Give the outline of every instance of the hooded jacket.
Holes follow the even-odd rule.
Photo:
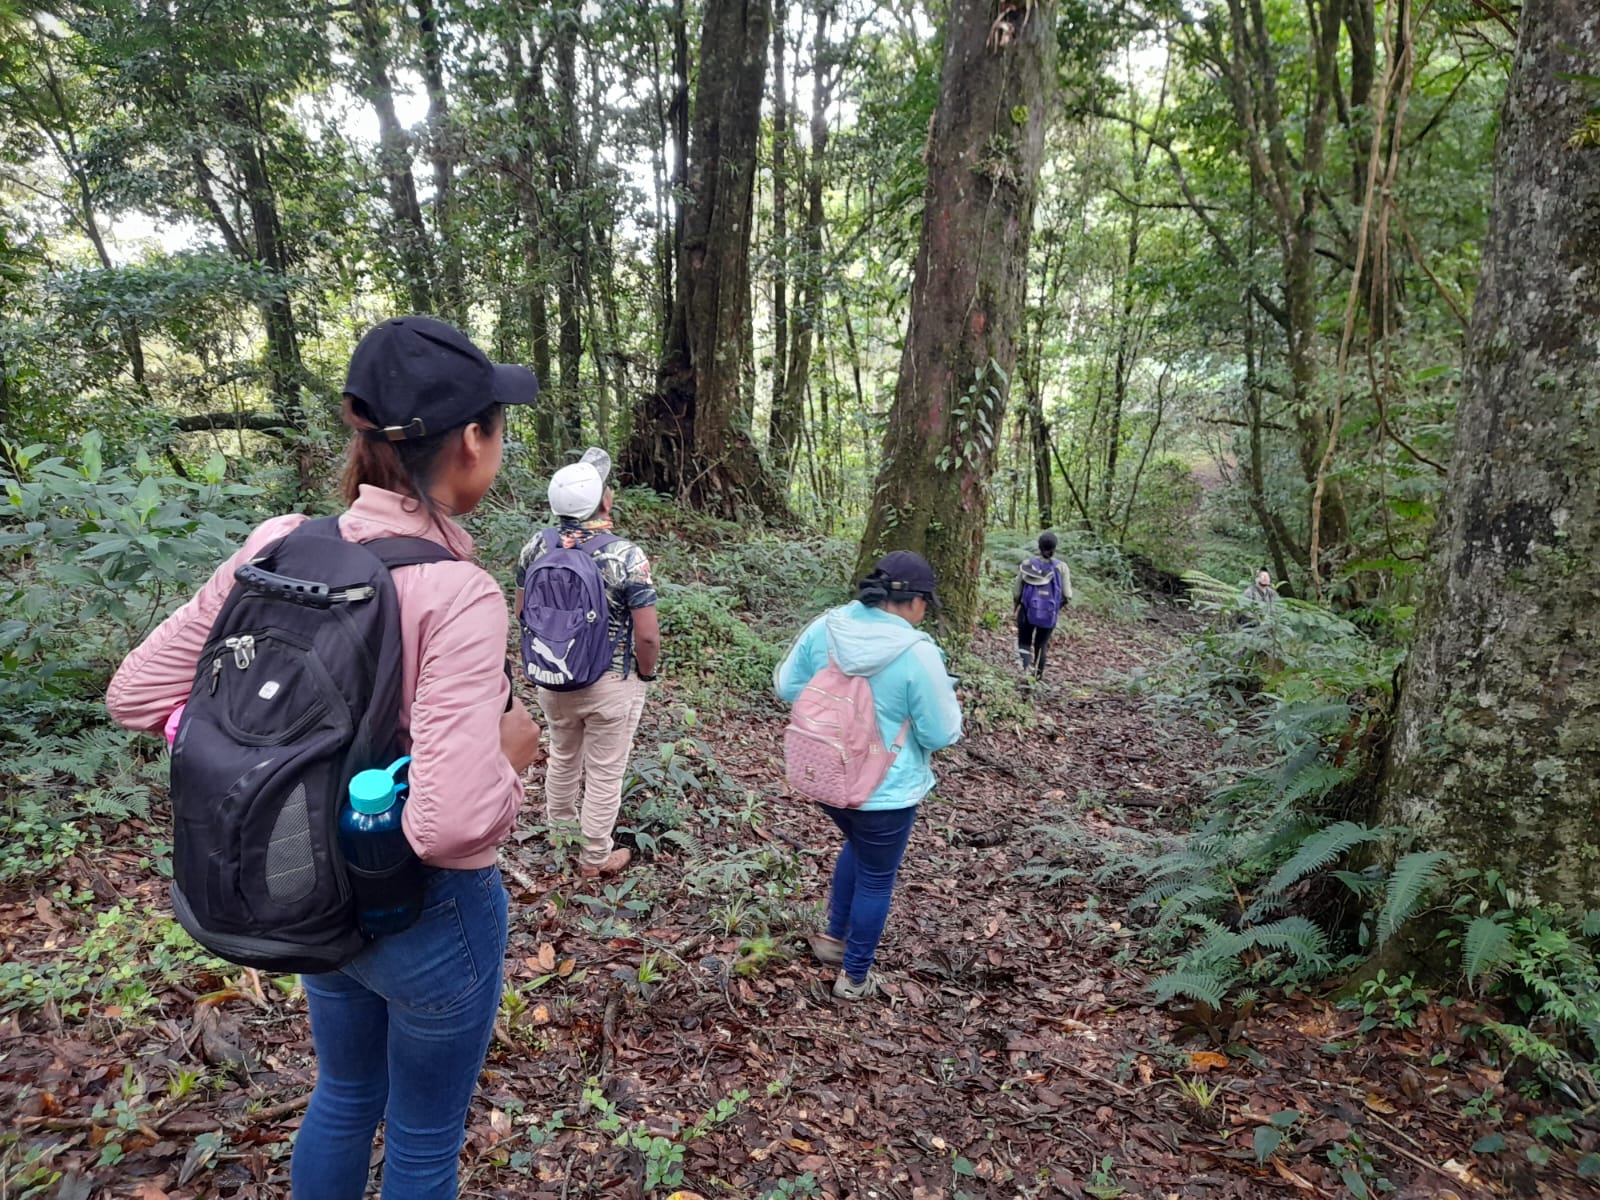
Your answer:
[[[343,538],[360,542],[391,535],[420,536],[447,546],[459,560],[408,566],[393,576],[400,609],[403,667],[399,729],[402,746],[413,758],[403,824],[408,840],[424,862],[444,868],[475,869],[494,864],[498,844],[509,833],[523,797],[522,782],[501,750],[499,724],[510,686],[504,669],[508,624],[506,600],[492,576],[470,561],[472,538],[451,521],[434,524],[403,496],[364,485],[356,502],[339,519]],[[113,720],[127,728],[157,732],[189,693],[203,645],[232,587],[236,568],[308,519],[292,513],[262,523],[193,598],[168,617],[118,668],[108,688],[107,705]]]
[[[903,722],[910,721],[906,739],[884,780],[863,805],[862,810],[885,810],[915,806],[937,782],[929,762],[931,752],[954,744],[962,734],[962,715],[942,653],[931,637],[895,614],[857,602],[825,612],[808,626],[774,672],[774,690],[783,701],[792,704],[815,675],[827,666],[830,656],[846,674],[866,677],[873,695],[880,736],[885,746],[893,744]]]

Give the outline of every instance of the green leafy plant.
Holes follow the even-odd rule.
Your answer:
[[[1451,923],[1439,936],[1461,956],[1462,970],[1471,986],[1501,1001],[1506,1011],[1506,1019],[1486,1022],[1484,1028],[1500,1042],[1510,1056],[1530,1064],[1549,1093],[1581,1105],[1600,1104],[1600,951],[1600,912],[1590,911],[1575,917],[1538,904],[1519,894],[1499,872],[1463,872],[1464,883],[1478,888],[1482,896],[1466,894],[1456,902]]]

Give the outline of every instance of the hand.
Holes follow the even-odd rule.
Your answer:
[[[543,758],[540,742],[541,730],[522,703],[518,700],[500,719],[500,738],[502,751],[516,773],[520,775]]]

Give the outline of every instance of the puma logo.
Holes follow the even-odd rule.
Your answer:
[[[568,664],[564,655],[559,655],[540,638],[534,637],[531,642],[531,649],[549,662],[554,664],[561,670],[563,678],[572,678],[574,673]],[[573,643],[569,643],[566,654],[570,655]]]

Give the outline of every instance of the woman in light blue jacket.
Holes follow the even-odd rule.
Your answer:
[[[810,939],[819,961],[843,966],[832,987],[836,998],[860,1000],[878,993],[878,980],[870,971],[887,916],[898,870],[920,803],[936,783],[929,761],[932,752],[957,742],[963,729],[960,709],[942,653],[929,635],[917,629],[936,597],[934,572],[924,558],[907,550],[885,555],[858,588],[858,601],[827,612],[810,624],[775,672],[774,685],[779,698],[792,704],[813,677],[833,660],[846,674],[868,678],[883,744],[890,747],[905,724],[906,738],[884,780],[859,809],[822,808],[845,835],[833,872],[826,933]]]

